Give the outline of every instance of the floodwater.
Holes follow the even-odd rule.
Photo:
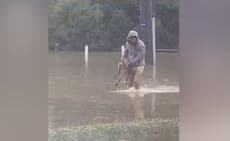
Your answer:
[[[147,120],[156,118],[159,119],[178,119],[179,115],[179,92],[178,83],[179,79],[178,72],[178,56],[174,53],[157,53],[156,79],[152,80],[152,66],[146,65],[141,83],[142,87],[140,91],[141,95],[140,96],[131,90],[127,90],[122,80],[118,87],[114,86],[115,82],[113,79],[117,71],[117,63],[120,58],[120,53],[116,52],[89,52],[89,58],[88,69],[85,68],[84,57],[84,52],[57,52],[59,53],[49,52],[49,69],[48,73],[49,81],[49,98],[48,102],[49,106],[49,128],[68,127],[72,127],[100,122],[101,123],[106,123],[120,121]]]

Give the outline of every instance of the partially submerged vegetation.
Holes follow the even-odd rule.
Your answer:
[[[114,123],[102,124],[98,123],[98,124],[82,126],[74,128],[68,128],[50,129],[49,132],[49,141],[122,141],[153,141],[151,140],[158,141],[179,141],[179,132],[178,121],[174,120],[152,120],[150,121],[137,121],[121,123]]]

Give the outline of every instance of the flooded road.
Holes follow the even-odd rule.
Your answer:
[[[60,53],[49,52],[49,68],[48,72],[49,82],[49,128],[66,127],[73,127],[82,125],[86,125],[94,123],[107,123],[119,121],[145,120],[157,118],[166,119],[178,119],[179,113],[179,90],[178,85],[179,75],[178,58],[177,54],[169,53],[157,53],[157,64],[156,73],[157,81],[152,81],[152,66],[147,65],[144,71],[142,82],[143,89],[142,87],[143,97],[133,95],[129,92],[126,89],[122,83],[117,87],[114,86],[113,78],[117,71],[117,63],[120,57],[120,53],[114,52],[89,52],[89,58],[88,71],[85,70],[84,57],[84,52],[58,52]]]

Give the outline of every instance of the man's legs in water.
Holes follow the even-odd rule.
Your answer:
[[[135,72],[134,72],[130,70],[129,69],[127,76],[128,74],[127,79],[128,87],[130,88],[134,86],[134,76]]]
[[[128,84],[129,88],[134,87],[135,87],[136,90],[139,90],[140,88],[140,81],[144,68],[144,66],[141,66],[135,69],[136,70],[128,71],[128,76],[127,81],[128,79]]]
[[[140,81],[144,68],[144,66],[141,66],[137,68],[134,74],[133,82],[134,84],[135,89],[138,90],[140,89]]]

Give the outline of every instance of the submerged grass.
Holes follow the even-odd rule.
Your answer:
[[[74,128],[66,128],[50,129],[49,132],[49,141],[179,141],[179,132],[178,121],[174,120],[152,120],[150,121],[136,121],[130,122],[114,123],[102,124],[100,123],[91,125],[81,126]]]

